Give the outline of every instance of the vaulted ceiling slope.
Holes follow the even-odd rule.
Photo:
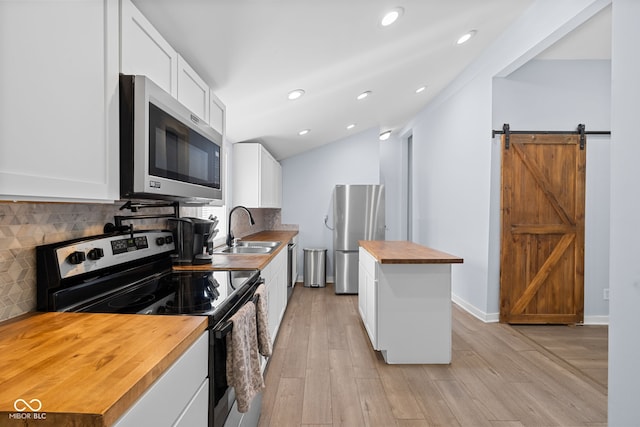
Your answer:
[[[471,62],[531,4],[531,0],[329,0],[132,0],[159,31],[204,78],[227,107],[227,137],[231,142],[260,141],[280,160],[371,128],[398,130],[404,125]],[[404,12],[392,26],[384,27],[379,23],[385,12],[400,6]],[[473,29],[477,34],[465,44],[457,45],[458,37]],[[287,100],[288,91],[299,88],[306,92],[296,101]],[[355,97],[366,90],[372,94],[359,102]],[[310,130],[305,136],[298,135],[302,129]],[[416,93],[420,86],[426,86],[426,90]]]

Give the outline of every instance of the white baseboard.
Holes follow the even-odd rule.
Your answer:
[[[452,294],[452,301],[457,305],[470,314],[480,320],[486,323],[494,323],[499,321],[499,313],[487,313],[480,310],[476,307],[461,298],[455,294]],[[584,316],[584,325],[609,325],[609,315],[594,315],[592,316]]]
[[[452,301],[473,316],[482,321],[486,323],[494,323],[499,321],[499,313],[487,313],[480,310],[476,307],[464,300],[452,292]]]
[[[609,316],[607,315],[596,315],[592,316],[584,316],[584,324],[587,325],[608,325],[609,323]]]

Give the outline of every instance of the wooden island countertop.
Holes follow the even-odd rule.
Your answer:
[[[381,264],[444,264],[463,263],[463,258],[458,257],[444,252],[408,241],[389,241],[367,240],[362,240],[358,243],[366,250]]]
[[[285,231],[263,231],[241,238],[241,240],[248,241],[278,241],[282,243],[272,252],[268,254],[228,254],[216,253],[214,248],[212,263],[200,265],[193,265],[173,266],[174,271],[206,271],[229,270],[263,270],[279,252],[287,247],[288,242],[299,232],[294,230],[287,230]]]
[[[200,337],[207,327],[207,316],[169,316],[49,312],[45,313],[32,313],[0,323],[0,425],[59,426],[109,426],[124,414],[161,375]],[[45,414],[46,419],[12,419],[10,415],[25,409],[22,402],[32,402],[33,407],[41,406],[37,414]]]

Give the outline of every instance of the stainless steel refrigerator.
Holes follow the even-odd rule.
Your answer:
[[[358,294],[358,260],[359,240],[385,240],[385,201],[383,185],[336,185],[333,202],[334,210],[334,277],[335,293],[340,294]]]

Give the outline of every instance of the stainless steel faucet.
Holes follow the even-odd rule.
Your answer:
[[[240,208],[246,211],[249,216],[250,224],[251,226],[255,225],[255,222],[251,213],[246,207],[238,205],[232,208],[229,213],[228,224],[228,233],[226,243],[228,247],[232,246],[234,241],[234,237],[231,230],[231,218],[232,214],[236,209]]]

